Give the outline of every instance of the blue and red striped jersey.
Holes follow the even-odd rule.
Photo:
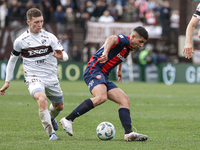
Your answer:
[[[130,45],[130,36],[126,36],[121,34],[115,36],[118,36],[118,40],[117,44],[114,44],[111,48],[108,54],[108,58],[107,62],[103,63],[98,62],[98,58],[100,58],[104,50],[104,45],[93,55],[87,65],[90,69],[90,70],[94,67],[96,67],[102,70],[104,73],[109,74],[112,70],[114,68],[119,64],[126,59],[129,54],[130,51],[134,51],[133,50]]]

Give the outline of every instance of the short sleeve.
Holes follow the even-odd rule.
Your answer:
[[[122,46],[130,46],[130,44],[127,36],[126,36],[122,34],[118,34],[117,37],[118,35],[118,44]]]
[[[50,38],[51,36],[51,45],[53,49],[63,50],[64,49],[60,42],[55,35],[54,35],[50,33],[51,34]]]
[[[196,9],[196,13],[195,11],[194,16],[196,16],[199,20],[200,18],[200,3],[199,3]]]
[[[14,41],[13,45],[13,49],[18,52],[21,52],[21,49],[20,38],[18,38]]]

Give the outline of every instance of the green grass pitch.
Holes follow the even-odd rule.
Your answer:
[[[133,126],[137,128],[138,133],[147,134],[150,138],[144,142],[127,142],[123,140],[124,134],[118,115],[118,105],[108,100],[108,101],[75,120],[73,126],[74,135],[71,137],[66,134],[60,125],[57,133],[59,140],[55,141],[50,141],[40,122],[37,104],[34,99],[30,96],[26,84],[22,80],[18,81],[12,81],[9,88],[4,96],[0,96],[0,149],[5,150],[78,150],[128,150],[132,149],[137,150],[200,150],[200,84],[175,84],[168,86],[163,83],[145,83],[141,82],[137,83],[121,83],[115,82],[129,97],[131,101],[130,109],[132,122]],[[92,97],[87,87],[83,81],[72,82],[66,81],[60,81],[63,92],[65,105],[64,109],[57,118],[57,122],[63,117],[67,115],[85,99]],[[116,132],[115,136],[112,140],[106,141],[101,141],[96,134],[96,126],[103,121],[109,121],[115,126]],[[4,85],[4,81],[0,80],[0,85]]]

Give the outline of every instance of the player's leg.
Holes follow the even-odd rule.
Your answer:
[[[48,104],[46,96],[44,92],[35,92],[33,96],[37,103],[38,103],[39,109],[39,116],[43,126],[46,132],[50,138],[50,140],[57,140],[57,136],[54,129],[53,128],[51,121],[51,117],[49,112],[48,109]]]
[[[132,131],[132,125],[131,120],[129,106],[130,108],[130,100],[126,94],[119,88],[113,88],[108,91],[108,99],[109,99],[119,104],[119,109],[118,111],[120,120],[124,129],[125,137],[124,135],[124,140],[129,141],[143,141],[148,139],[148,137],[147,135],[143,135]]]
[[[53,78],[52,79],[52,83],[48,82],[48,86],[46,86],[45,91],[48,98],[51,102],[50,106],[49,107],[49,111],[51,118],[51,120],[54,130],[58,130],[58,126],[57,123],[56,118],[63,109],[64,107],[64,101],[63,101],[64,99],[62,94],[62,90],[61,90],[59,82]]]
[[[39,116],[41,121],[44,128],[51,140],[56,140],[57,138],[57,136],[53,128],[51,122],[51,118],[48,109],[48,105],[46,96],[45,92],[45,88],[44,85],[40,79],[34,78],[29,78],[25,80],[28,87],[29,91],[32,96],[36,101],[38,105],[39,109]]]
[[[63,102],[59,103],[54,103],[52,102],[49,107],[49,112],[51,117],[51,121],[54,129],[56,132],[58,129],[58,125],[56,119],[56,118],[63,109],[64,107],[63,103],[64,104]]]
[[[71,136],[73,135],[72,126],[73,122],[75,118],[80,116],[84,114],[92,109],[96,106],[100,105],[101,104],[107,100],[107,89],[105,84],[98,84],[92,89],[91,93],[92,93],[94,97],[85,100],[76,108],[66,117],[61,119],[60,122],[60,123],[63,127],[64,130]]]

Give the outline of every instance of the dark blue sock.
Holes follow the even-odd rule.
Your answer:
[[[120,108],[118,112],[119,112],[119,117],[121,122],[124,129],[125,134],[127,134],[131,132],[132,132],[132,127],[130,114],[130,110],[126,108]]]
[[[72,111],[75,113],[76,117],[78,117],[82,115],[87,112],[93,108],[94,108],[93,101],[92,103],[91,99],[88,99],[83,102],[75,109]]]

